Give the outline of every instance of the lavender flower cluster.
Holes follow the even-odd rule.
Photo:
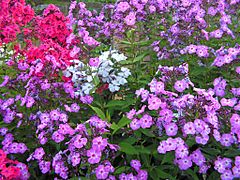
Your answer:
[[[57,110],[53,110],[49,113],[43,113],[39,116],[40,120],[37,131],[39,141],[41,145],[48,145],[46,144],[49,140],[53,140],[56,143],[64,142],[64,147],[60,151],[55,154],[47,154],[42,146],[36,148],[34,152],[31,154],[27,160],[30,161],[36,160],[42,173],[45,174],[51,171],[51,169],[63,179],[67,179],[71,173],[70,168],[81,167],[80,169],[84,170],[88,162],[96,172],[97,179],[103,179],[102,176],[108,177],[110,173],[114,172],[114,169],[109,161],[103,160],[110,156],[112,157],[118,149],[118,146],[108,142],[108,138],[103,137],[109,130],[107,129],[110,125],[96,116],[93,116],[87,121],[85,123],[79,124],[74,128],[68,122],[68,117],[66,113],[61,113]],[[79,107],[72,106],[73,112],[77,112],[79,109]],[[87,126],[91,126],[91,132],[88,131]],[[104,167],[104,172],[99,168]]]
[[[240,142],[240,135],[239,96],[240,88],[231,88],[230,91],[232,98],[226,98],[224,97],[227,92],[227,81],[220,77],[214,80],[214,88],[202,89],[195,87],[188,77],[188,65],[184,64],[178,67],[174,67],[160,66],[157,74],[161,74],[158,78],[154,78],[149,85],[149,90],[142,88],[136,91],[137,97],[140,97],[142,104],[140,110],[134,109],[127,113],[127,117],[132,120],[130,124],[131,129],[135,131],[140,128],[144,129],[156,126],[159,132],[158,136],[166,138],[166,140],[161,141],[157,149],[160,154],[165,154],[171,151],[175,151],[175,156],[174,163],[182,170],[186,170],[192,167],[194,164],[199,167],[199,173],[205,173],[213,164],[220,174],[222,179],[231,179],[235,177],[239,177],[239,166],[237,165],[232,169],[232,160],[228,158],[221,159],[220,157],[215,160],[214,164],[204,156],[200,147],[193,151],[186,141],[194,137],[194,144],[207,146],[212,140],[212,138],[222,146],[239,148]],[[171,86],[173,87],[171,91],[166,90]],[[218,171],[218,166],[223,169]],[[158,116],[152,116],[149,114],[155,114]],[[188,91],[191,87],[192,91]],[[240,156],[236,156],[237,160]]]

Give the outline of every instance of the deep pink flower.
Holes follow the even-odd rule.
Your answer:
[[[231,170],[227,170],[222,173],[224,174],[221,174],[221,180],[232,180],[234,177]]]
[[[150,96],[150,98],[148,98],[148,109],[151,110],[158,110],[160,107],[162,103],[161,99],[157,98],[159,97],[154,96]]]
[[[194,135],[196,132],[195,127],[193,122],[189,122],[185,124],[183,128],[183,132],[186,134],[189,134]]]
[[[184,145],[180,146],[177,146],[175,153],[175,156],[178,158],[182,158],[187,157],[189,153],[188,148]]]
[[[234,141],[233,136],[230,134],[222,134],[221,140],[220,141],[221,145],[228,147],[232,145]]]
[[[176,150],[177,147],[176,140],[170,137],[171,138],[168,138],[165,142],[165,150],[167,151],[171,151]]]
[[[28,108],[32,107],[35,102],[34,98],[33,98],[29,96],[28,95],[26,102],[26,107]]]
[[[192,168],[192,162],[190,157],[185,157],[181,159],[180,159],[177,161],[180,169],[182,170],[186,170],[190,168],[191,166]]]
[[[53,110],[50,112],[50,116],[51,120],[56,120],[54,121],[59,120],[60,114],[61,113],[57,110]]]
[[[40,160],[42,159],[45,154],[45,152],[43,148],[41,147],[36,149],[35,150],[33,156],[35,159]]]
[[[72,155],[71,153],[71,157],[70,155],[72,164],[74,167],[76,166],[80,163],[81,159],[80,158],[80,154],[78,153],[73,153]]]
[[[137,119],[135,118],[131,121],[130,126],[132,130],[136,130],[140,128],[141,126],[140,125],[140,121]]]
[[[90,66],[97,67],[99,66],[99,62],[100,62],[98,57],[94,58],[90,58],[89,63]]]
[[[50,171],[51,162],[42,160],[39,162],[39,167],[42,173],[45,174]]]
[[[71,104],[71,105],[70,109],[71,107],[71,112],[76,112],[74,113],[79,112],[80,108],[78,104],[76,103]]]
[[[182,92],[186,89],[190,87],[189,86],[187,82],[185,82],[187,81],[183,79],[183,80],[176,81],[174,85],[174,87],[178,92]]]
[[[166,141],[162,141],[162,143],[161,141],[157,149],[158,153],[163,154],[167,153],[166,152]]]
[[[65,138],[63,134],[62,135],[59,131],[55,131],[52,135],[52,139],[57,143],[58,143],[62,142]]]
[[[234,177],[237,177],[235,178],[240,177],[240,166],[234,166],[232,169],[232,170]]]

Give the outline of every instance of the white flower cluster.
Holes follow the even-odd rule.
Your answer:
[[[82,62],[78,60],[73,61],[74,65],[68,68],[63,74],[67,77],[71,77],[74,84],[77,90],[76,95],[80,95],[89,94],[90,92],[95,90],[96,86],[97,85],[95,79],[99,80],[104,83],[108,83],[109,91],[114,92],[119,91],[120,87],[121,86],[126,84],[127,82],[126,78],[127,79],[131,74],[130,70],[128,68],[122,67],[122,65],[118,62],[123,61],[124,61],[128,58],[116,50],[110,50],[112,51],[107,51],[102,53],[99,57],[99,65],[97,66],[92,66],[88,64],[87,65]]]
[[[68,69],[64,71],[64,75],[67,77],[71,77],[71,79],[75,86],[77,90],[75,93],[76,95],[80,95],[89,94],[91,90],[95,89],[94,88],[93,77],[96,76],[96,72],[91,72],[92,68],[90,66],[86,65],[82,62],[78,60],[74,60],[72,61],[74,65],[69,67]]]
[[[13,50],[9,51],[6,50],[6,48],[4,48],[4,43],[3,46],[0,46],[0,65],[2,65],[3,61],[9,57],[11,57],[13,54],[14,53]]]
[[[110,51],[107,51],[103,53],[102,54],[99,58],[100,62],[100,65],[98,70],[98,74],[101,78],[102,81],[109,84],[109,90],[112,92],[118,91],[119,90],[121,85],[123,85],[127,83],[127,80],[126,80],[131,74],[130,70],[128,68],[122,67],[121,66],[119,62],[127,60],[127,57],[122,54],[118,53],[118,51],[114,50]]]

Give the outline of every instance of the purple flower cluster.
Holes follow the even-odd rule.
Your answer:
[[[0,138],[2,135],[3,139],[1,142],[2,148],[6,154],[23,154],[28,150],[27,146],[23,143],[14,142],[14,138],[13,134],[9,133],[7,128],[0,128]]]
[[[188,140],[193,138],[195,139],[194,143],[199,147],[208,145],[210,138],[214,138],[214,141],[219,143],[222,147],[228,147],[237,148],[240,143],[240,138],[239,134],[240,130],[239,125],[240,119],[239,112],[239,88],[232,88],[230,92],[232,98],[225,98],[225,94],[229,94],[227,81],[220,77],[214,80],[214,89],[211,88],[207,90],[195,87],[188,77],[188,64],[184,64],[178,67],[172,67],[160,66],[157,74],[159,78],[154,78],[149,85],[149,90],[141,88],[142,89],[136,91],[136,95],[141,98],[142,106],[140,110],[134,109],[127,113],[127,117],[132,120],[130,124],[131,129],[135,131],[141,128],[150,128],[154,126],[159,129],[159,136],[168,136],[166,140],[161,141],[157,149],[160,154],[165,154],[170,151],[175,151],[175,158],[174,163],[182,170],[186,170],[192,167],[194,164],[198,166],[200,173],[206,173],[211,166],[211,161],[207,160],[201,150],[202,149],[191,150],[187,143]],[[191,93],[185,93],[187,89],[192,89]],[[171,91],[167,91],[167,87],[173,87]],[[158,114],[156,115],[151,115],[149,114]]]
[[[189,148],[182,138],[179,137],[175,138],[171,138],[171,137],[166,140],[161,142],[157,149],[160,154],[166,154],[166,153],[171,151],[175,151],[175,158],[174,163],[182,170],[186,170],[192,167],[194,162],[198,167],[199,165],[199,173],[206,173],[206,172],[210,166],[206,164],[206,159],[202,153],[201,150],[198,149],[194,151],[191,153],[189,152]]]
[[[240,47],[237,43],[235,47],[233,47],[226,49],[223,47],[222,47],[216,51],[216,58],[215,58],[213,63],[211,64],[218,67],[224,66],[224,65],[232,63],[233,61],[237,61],[239,60],[238,56],[240,55]]]
[[[223,180],[227,180],[231,179],[238,178],[240,177],[240,156],[236,156],[235,158],[235,162],[233,162],[233,160],[229,158],[224,158],[218,157],[216,161],[215,159],[214,165],[214,169],[218,171],[221,175],[221,179]]]
[[[142,166],[140,161],[138,160],[132,159],[134,160],[131,160],[130,164],[133,171],[130,172],[132,173],[125,174],[127,173],[123,173],[119,175],[119,179],[122,180],[128,179],[139,180],[147,180],[148,178],[148,172],[145,170],[141,169],[141,165]],[[134,170],[136,173],[136,175],[134,175]]]
[[[117,179],[114,177],[116,176],[110,175],[109,174],[114,172],[115,170],[114,168],[108,160],[106,160],[103,164],[99,165],[95,170],[96,176],[96,178],[100,180],[101,179],[106,179],[113,180]]]
[[[68,122],[68,117],[65,113],[61,113],[57,110],[53,110],[49,113],[42,113],[39,118],[40,120],[37,131],[39,141],[42,146],[35,149],[35,151],[29,156],[28,161],[33,160],[37,160],[40,169],[43,174],[49,173],[51,169],[63,179],[67,179],[71,173],[71,167],[79,167],[84,168],[88,163],[95,167],[96,167],[96,177],[99,179],[106,179],[110,173],[114,173],[114,169],[109,161],[103,161],[105,157],[114,156],[114,152],[118,150],[118,146],[109,143],[107,138],[103,138],[104,134],[109,131],[107,129],[110,125],[96,116],[92,116],[89,120],[82,124],[78,124],[75,128],[72,128]],[[60,143],[64,144],[66,148],[63,149],[56,154],[47,154],[43,147],[49,141],[51,140],[58,144]],[[88,130],[87,126],[90,126],[90,133]],[[49,159],[51,156],[52,160]]]
[[[194,45],[192,44],[186,47],[186,48],[182,50],[182,54],[185,52],[189,54],[197,54],[198,57],[203,58],[207,58],[209,55],[208,51],[208,47],[204,45]]]
[[[67,39],[67,44],[70,46],[74,45],[74,47],[72,50],[73,58],[76,54],[80,54],[83,55],[87,54],[82,47],[85,46],[91,49],[99,45],[100,44],[96,39],[95,34],[90,35],[90,32],[98,31],[98,29],[97,29],[99,25],[102,25],[104,17],[103,14],[97,15],[97,12],[95,11],[92,12],[87,9],[85,4],[82,2],[77,3],[76,1],[73,1],[69,7],[68,18],[71,20],[69,26],[71,30],[75,25],[77,30],[77,35],[73,33],[71,33]],[[78,11],[77,16],[75,19],[73,11]]]

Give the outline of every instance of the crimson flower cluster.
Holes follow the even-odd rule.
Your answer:
[[[15,160],[9,160],[5,152],[1,149],[0,150],[0,178],[3,179],[13,180],[16,179],[23,180],[27,180],[30,176],[29,172],[28,171],[28,167],[24,164]]]
[[[31,7],[30,5],[26,5],[24,0],[7,0],[5,1],[1,1],[0,6],[0,45],[2,45],[2,43],[8,43],[16,40],[18,34],[23,30],[24,26],[28,24],[34,17],[34,11]]]

